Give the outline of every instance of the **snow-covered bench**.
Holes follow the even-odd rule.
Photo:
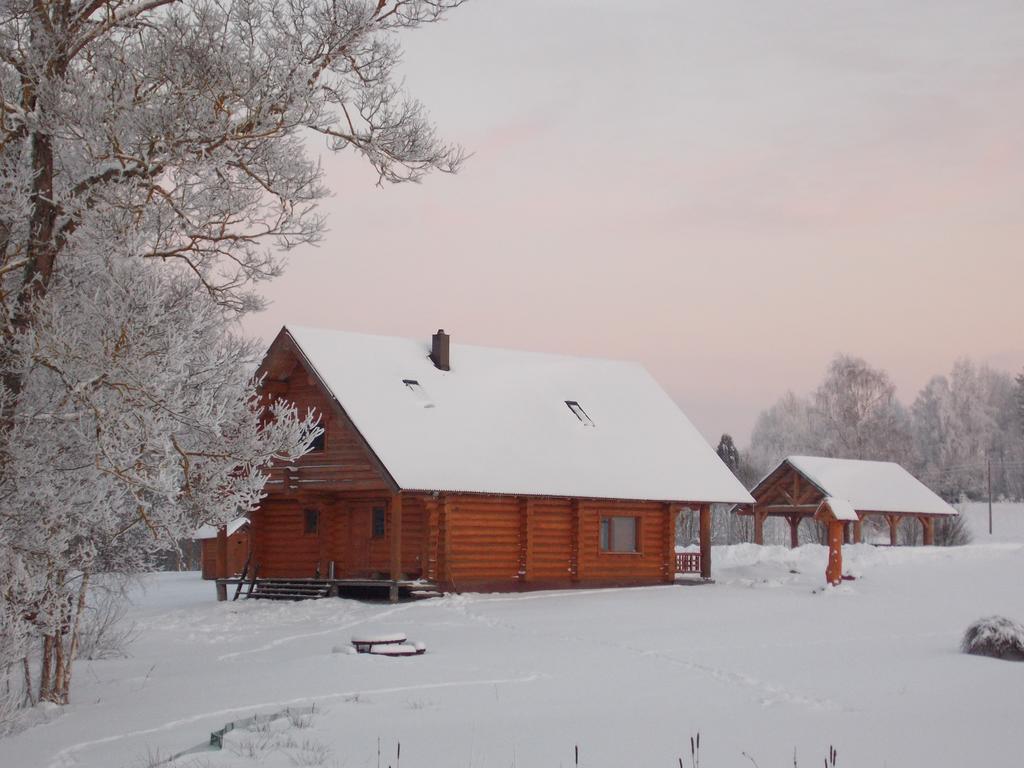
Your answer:
[[[425,653],[425,646],[421,643],[408,643],[407,636],[403,633],[390,633],[392,634],[362,635],[353,636],[351,641],[357,652],[389,656],[406,656],[419,655]]]

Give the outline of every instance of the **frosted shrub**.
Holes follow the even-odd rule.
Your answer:
[[[1005,660],[1024,661],[1024,625],[1003,616],[990,616],[976,621],[967,629],[961,644],[962,651],[969,654],[988,656]]]
[[[962,514],[936,520],[934,526],[934,543],[939,546],[959,546],[971,543],[972,537],[967,521]]]

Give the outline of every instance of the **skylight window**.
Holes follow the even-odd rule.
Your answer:
[[[580,422],[587,426],[593,427],[595,425],[593,421],[577,401],[565,401],[565,403],[572,413],[578,418]]]
[[[422,407],[427,408],[433,408],[435,404],[431,401],[422,387],[417,380],[409,379],[403,379],[402,382],[414,395]]]

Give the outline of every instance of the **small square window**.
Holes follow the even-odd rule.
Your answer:
[[[308,535],[317,534],[319,526],[319,511],[314,509],[306,509],[304,512],[304,533]]]
[[[374,507],[372,511],[372,537],[376,539],[384,538],[386,531],[386,510],[382,507]]]
[[[323,431],[311,442],[310,452],[323,452],[325,449],[325,431]]]
[[[635,553],[639,552],[638,546],[639,536],[639,518],[630,516],[603,517],[600,522],[600,547],[603,552]]]

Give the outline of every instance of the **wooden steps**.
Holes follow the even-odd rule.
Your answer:
[[[296,601],[356,593],[369,594],[379,596],[387,593],[391,586],[391,581],[378,579],[306,579],[284,578],[257,578],[248,580],[240,579],[227,579],[217,580],[218,586],[237,585],[236,596],[240,593],[246,598]],[[401,594],[410,598],[422,598],[439,596],[443,594],[435,583],[416,580],[404,580],[398,583]],[[243,583],[247,591],[242,591]]]
[[[256,579],[251,592],[245,597],[254,599],[295,600],[317,599],[329,596],[331,589],[331,582],[326,580],[304,579]]]

